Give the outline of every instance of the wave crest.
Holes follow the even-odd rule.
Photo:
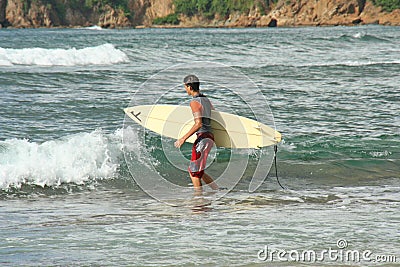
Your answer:
[[[3,48],[0,47],[0,66],[28,65],[45,66],[69,66],[92,65],[109,65],[127,62],[129,61],[128,56],[122,51],[117,49],[111,44],[104,44],[98,46],[79,49],[74,48],[68,49],[56,49],[34,48],[13,49]]]
[[[42,186],[58,186],[65,183],[84,184],[92,180],[96,180],[111,179],[117,176],[119,164],[119,155],[121,154],[120,139],[118,133],[111,135],[106,135],[99,130],[96,130],[90,133],[81,133],[68,136],[58,140],[41,143],[31,142],[25,139],[11,139],[0,142],[0,189],[19,188],[24,184]]]

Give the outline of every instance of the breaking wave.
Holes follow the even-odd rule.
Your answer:
[[[74,48],[66,49],[27,48],[20,49],[0,48],[0,66],[28,65],[39,66],[71,66],[94,65],[110,65],[120,63],[128,62],[129,60],[128,56],[122,51],[116,48],[111,44],[105,44],[97,46],[78,49]]]
[[[81,133],[67,136],[57,140],[46,141],[42,143],[32,142],[25,139],[9,139],[0,142],[0,189],[18,188],[25,184],[45,187],[58,186],[65,183],[84,184],[93,180],[98,180],[111,179],[117,176],[122,151],[120,139],[121,134],[119,130],[112,134],[106,134],[99,130],[88,133]]]

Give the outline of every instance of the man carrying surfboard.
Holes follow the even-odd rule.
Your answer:
[[[202,185],[201,180],[202,180],[214,190],[218,189],[217,185],[209,175],[204,172],[208,155],[214,143],[214,136],[211,131],[211,110],[214,109],[209,99],[200,92],[200,82],[197,76],[193,75],[189,75],[184,78],[184,86],[187,94],[193,98],[190,103],[191,108],[195,123],[189,131],[181,138],[174,143],[177,148],[181,147],[189,137],[196,133],[198,139],[193,143],[191,161],[188,170],[195,190],[201,190]]]

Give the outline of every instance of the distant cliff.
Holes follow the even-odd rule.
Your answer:
[[[0,0],[0,27],[30,28],[43,27],[64,27],[87,26],[95,25],[106,28],[127,27],[142,25],[150,26],[154,18],[163,17],[173,12],[172,5],[173,0],[70,0]]]
[[[374,5],[371,1],[355,0],[345,1],[347,0],[318,0],[304,1],[292,1],[288,4],[284,4],[281,0],[279,4],[263,19],[276,18],[279,26],[297,26],[310,25],[314,26],[331,25],[344,25],[367,24],[400,25],[400,9],[393,10],[392,12],[385,12],[382,7]],[[262,17],[260,20],[260,24],[265,24]]]
[[[378,0],[315,0],[239,1],[245,3],[252,3],[243,7],[227,6],[231,2],[236,3],[237,1],[222,0],[218,1],[198,1],[207,5],[196,5],[198,10],[192,11],[185,4],[194,1],[160,0],[22,0],[0,0],[0,27],[30,28],[43,27],[68,27],[97,25],[104,28],[131,27],[245,27],[282,26],[313,26],[369,24],[400,25],[400,9],[396,9],[379,6]],[[226,6],[216,6],[215,3],[221,3]]]

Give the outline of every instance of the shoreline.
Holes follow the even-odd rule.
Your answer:
[[[111,28],[103,27],[97,25],[87,26],[55,26],[47,27],[43,26],[39,27],[14,27],[12,26],[0,28],[0,31],[10,29],[8,30],[25,29],[80,29],[103,30],[120,30],[143,29],[248,29],[252,28],[256,29],[269,28],[323,28],[346,27],[356,27],[371,26],[394,27],[400,27],[400,25],[383,24],[375,23],[364,23],[362,24],[332,24],[312,25],[308,24],[288,25],[272,27],[268,26],[234,26],[208,25],[197,25],[193,26],[189,25],[141,25],[133,26],[115,27]],[[99,27],[97,28],[91,28],[93,27]]]

